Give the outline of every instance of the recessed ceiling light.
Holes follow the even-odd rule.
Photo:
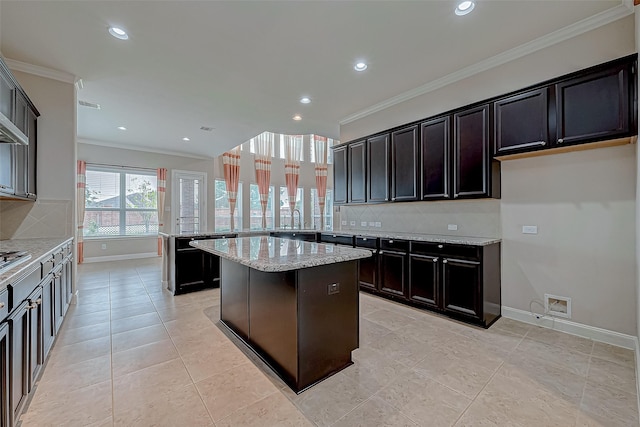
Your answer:
[[[457,6],[455,10],[455,14],[459,16],[461,16],[465,15],[469,13],[474,9],[475,5],[475,1],[473,0],[465,0],[460,2]]]
[[[307,104],[309,104],[311,101],[312,100],[308,97],[303,97],[300,99],[300,103]]]
[[[129,37],[127,33],[122,29],[118,27],[110,27],[108,31],[114,37],[123,40],[127,40]]]
[[[123,126],[120,126],[116,128],[122,131],[126,131],[127,129],[127,128]]]
[[[367,64],[363,62],[359,62],[355,64],[354,69],[357,71],[363,71],[367,69]]]
[[[190,140],[191,139],[187,137],[184,137],[183,136],[182,141],[189,142]]]
[[[294,115],[292,118],[293,120],[298,121],[302,120],[302,116],[298,114]]]

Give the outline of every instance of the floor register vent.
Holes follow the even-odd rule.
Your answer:
[[[554,316],[567,318],[571,319],[571,298],[567,297],[553,295],[549,294],[544,294],[545,308],[545,313]]]

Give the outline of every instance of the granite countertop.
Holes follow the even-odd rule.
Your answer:
[[[58,247],[72,240],[74,237],[68,237],[64,238],[50,238],[28,239],[0,240],[0,251],[8,251],[17,250],[29,252],[31,258],[7,270],[0,274],[0,290],[5,289],[12,280],[21,278],[22,274],[30,270],[34,264],[38,263],[52,253]]]
[[[316,233],[320,230],[310,229],[283,229],[261,230],[251,230],[245,229],[240,231],[216,232],[208,232],[186,233],[169,233],[159,232],[159,235],[166,238],[171,237],[210,237],[236,235],[239,237],[264,236],[268,235],[273,232],[277,232],[312,233]]]
[[[263,236],[254,237],[243,237],[232,239],[205,240],[189,242],[192,246],[255,269],[266,272],[280,272],[354,260],[368,257],[373,254],[368,250],[343,247],[325,244]]]
[[[322,231],[326,234],[346,235],[376,237],[390,239],[394,239],[418,241],[466,245],[479,246],[485,246],[502,241],[498,238],[489,238],[466,236],[442,235],[422,234],[418,233],[386,232],[340,231]]]

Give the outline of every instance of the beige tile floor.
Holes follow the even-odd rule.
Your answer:
[[[306,426],[586,426],[637,426],[638,422],[634,352],[501,318],[490,330],[483,330],[367,295],[361,294],[361,347],[352,354],[355,364],[299,395],[294,394],[257,359],[215,322],[219,317],[219,290],[210,290],[174,297],[161,290],[159,260],[155,259],[81,265],[78,270],[78,303],[70,309],[27,412],[22,417],[22,426]]]

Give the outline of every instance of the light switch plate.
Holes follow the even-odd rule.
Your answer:
[[[365,227],[367,226],[367,222],[365,221],[361,221],[360,225],[362,226],[360,227]]]
[[[537,226],[533,225],[524,225],[522,228],[522,233],[525,234],[538,234],[538,230]]]
[[[458,230],[458,225],[456,224],[448,224],[448,230],[450,230],[454,231]]]
[[[369,222],[368,225],[369,227],[373,227],[375,226],[375,222]]]

